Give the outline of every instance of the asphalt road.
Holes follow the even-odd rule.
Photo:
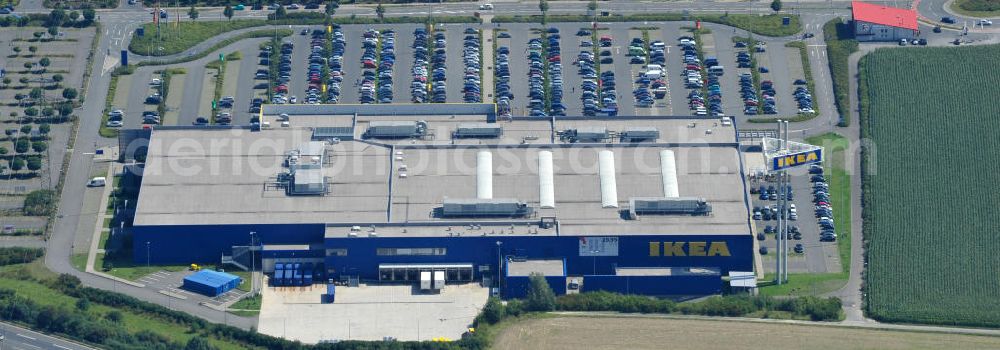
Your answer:
[[[0,349],[25,350],[91,350],[95,348],[41,333],[7,323],[0,323]]]

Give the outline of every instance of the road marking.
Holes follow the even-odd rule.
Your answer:
[[[41,349],[41,347],[35,345],[29,344],[19,344],[21,345],[36,349]]]
[[[66,347],[56,344],[51,344],[55,347],[68,350],[73,350],[70,348]]]
[[[16,335],[20,337],[32,340],[37,340],[36,338],[28,336],[23,334],[17,333]]]

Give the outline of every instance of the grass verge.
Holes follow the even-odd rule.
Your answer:
[[[196,54],[169,60],[153,60],[140,62],[136,66],[150,66],[167,65],[184,63],[200,59],[205,57],[209,54],[238,41],[251,38],[284,37],[292,35],[293,31],[289,29],[270,30],[264,29],[245,33],[220,41],[211,47]]]
[[[262,296],[258,294],[254,296],[245,298],[231,305],[228,312],[239,316],[250,317],[257,316],[260,311],[262,300]]]
[[[997,1],[991,0],[954,0],[950,5],[950,10],[958,14],[965,16],[977,18],[991,18],[1000,17],[1000,6],[997,5]]]
[[[852,29],[848,24],[843,22],[839,17],[826,23],[823,27],[829,65],[833,82],[833,90],[836,106],[840,117],[838,125],[844,127],[850,124],[850,111],[849,84],[851,78],[849,74],[849,56],[858,50],[858,42],[853,39]]]
[[[815,296],[831,292],[839,289],[844,286],[848,278],[848,271],[836,273],[822,273],[814,274],[802,273],[790,274],[787,283],[780,285],[772,284],[775,278],[773,273],[765,274],[764,282],[758,285],[760,294],[766,296]]]
[[[691,21],[699,20],[703,22],[717,23],[743,29],[759,35],[778,37],[793,35],[803,30],[798,15],[778,14],[772,14],[763,16],[742,14],[710,14],[706,13],[698,14],[664,13],[645,13],[641,14],[602,16],[597,19],[601,22]],[[542,15],[498,15],[493,18],[492,23],[541,23]],[[592,17],[584,15],[557,15],[549,14],[546,18],[546,22],[592,22]],[[790,17],[790,24],[786,26],[782,25],[782,17]]]

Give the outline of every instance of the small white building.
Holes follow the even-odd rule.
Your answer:
[[[864,42],[877,41],[898,41],[902,39],[915,39],[919,34],[916,11],[908,9],[895,8],[855,1],[852,4],[853,23],[856,40]]]

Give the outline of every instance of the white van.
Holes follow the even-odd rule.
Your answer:
[[[648,71],[645,73],[645,77],[651,79],[657,79],[661,77],[662,77],[662,71],[658,70],[651,70],[653,71]]]
[[[494,8],[492,4],[483,4],[479,6],[480,11],[481,10],[493,10]]]
[[[106,185],[106,178],[104,177],[94,177],[87,183],[87,187],[102,187]]]

